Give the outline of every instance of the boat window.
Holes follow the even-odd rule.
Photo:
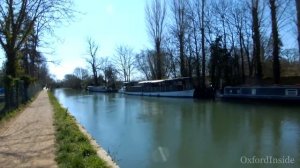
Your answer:
[[[256,89],[252,89],[251,92],[252,95],[256,95]]]
[[[297,96],[298,94],[298,90],[296,89],[286,89],[285,91],[285,95],[288,96]]]

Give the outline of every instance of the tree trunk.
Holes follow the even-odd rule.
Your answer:
[[[95,67],[93,67],[93,73],[94,83],[97,87],[98,85],[98,76],[97,71]]]
[[[146,15],[147,24],[149,32],[153,39],[156,52],[155,54],[156,56],[156,61],[155,59],[153,63],[154,65],[154,71],[155,75],[153,77],[156,79],[160,79],[164,77],[165,75],[162,69],[163,63],[164,60],[162,59],[163,55],[161,49],[161,45],[164,33],[165,22],[166,10],[166,6],[165,1],[155,0],[153,0],[151,6],[147,5],[145,9]]]
[[[300,55],[300,1],[299,0],[295,0],[296,2],[297,16],[297,22],[298,36],[298,40],[299,54]],[[300,61],[300,57],[299,58],[299,63]]]
[[[245,51],[246,58],[248,63],[248,67],[249,71],[248,76],[250,79],[253,75],[253,61],[251,61],[249,49],[250,47],[247,45],[246,47],[245,40],[244,38],[243,40],[243,48]]]
[[[187,77],[186,62],[184,50],[184,35],[185,34],[181,33],[179,35],[179,44],[180,60],[180,68],[181,76],[183,77]]]
[[[270,5],[271,12],[272,26],[272,30],[273,48],[273,75],[275,84],[279,84],[280,80],[280,62],[279,57],[280,47],[280,43],[278,30],[277,19],[277,13],[276,0],[271,0],[269,1]]]
[[[204,88],[205,88],[205,85],[206,81],[205,83],[206,71],[206,63],[205,42],[205,37],[204,20],[204,12],[205,0],[202,0],[201,17],[201,37],[202,53],[202,74],[201,87]]]
[[[162,79],[163,75],[162,74],[162,66],[161,51],[160,42],[158,39],[156,42],[156,57],[157,55],[156,62],[156,77],[154,78],[158,79]]]
[[[243,35],[241,29],[239,29],[239,35],[240,47],[241,61],[241,69],[242,69],[241,71],[242,75],[241,73],[242,77],[242,82],[244,85],[245,81],[245,72],[244,67],[245,69],[244,64],[244,56],[243,41]]]
[[[254,43],[253,48],[253,52],[255,61],[256,71],[256,79],[258,83],[261,83],[262,78],[263,74],[262,73],[261,56],[261,42],[260,28],[258,15],[258,0],[256,0],[253,5],[252,7],[252,11],[253,27],[253,41]]]
[[[196,59],[196,75],[199,80],[200,78],[200,56],[199,56],[200,54],[198,48],[198,41],[196,33],[196,25],[194,24],[193,32],[194,34],[194,43],[195,47]]]
[[[193,52],[191,44],[192,42],[190,38],[192,37],[189,37],[189,41],[188,45],[189,49],[189,56],[187,60],[188,62],[188,77],[192,78],[193,74],[192,60],[193,56]]]
[[[7,62],[6,61],[5,83],[5,109],[9,109],[8,110],[12,108],[16,105],[16,101],[15,103],[14,98],[13,92],[14,93],[13,89],[14,85],[14,80],[17,76],[17,59],[16,52],[13,50],[15,49],[7,49],[6,52],[7,56],[6,54]]]

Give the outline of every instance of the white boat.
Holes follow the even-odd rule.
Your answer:
[[[161,80],[153,80],[143,81],[136,83],[127,83],[124,87],[121,92],[128,95],[146,96],[167,97],[182,97],[193,98],[195,89],[193,87],[192,82],[192,78],[186,78],[188,77],[184,78],[169,79]]]

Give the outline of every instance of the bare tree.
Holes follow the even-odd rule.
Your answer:
[[[151,80],[156,79],[156,75],[155,68],[156,70],[155,64],[156,56],[155,51],[147,50],[143,50],[138,54],[137,54],[135,58],[136,62],[135,67],[136,65],[137,70],[138,70],[144,75],[147,80]]]
[[[212,21],[210,14],[212,12],[212,8],[208,5],[206,0],[194,0],[192,1],[188,3],[189,7],[188,16],[189,14],[189,21],[188,23],[191,35],[193,39],[194,43],[193,47],[194,47],[193,52],[194,56],[193,57],[195,66],[193,66],[195,69],[196,75],[198,78],[199,87],[200,87],[202,91],[205,90],[206,85],[206,81],[207,55],[206,51],[208,46],[207,43],[209,43],[209,38],[210,38],[212,42],[211,34],[214,38],[216,36],[212,34],[211,28],[213,27],[211,21]]]
[[[233,18],[236,31],[238,35],[238,40],[240,53],[241,63],[241,78],[242,76],[241,82],[244,83],[245,81],[245,50],[243,46],[244,42],[244,38],[245,34],[244,30],[245,24],[246,15],[247,9],[246,11],[245,2],[243,5],[243,3],[241,4],[236,4],[234,8],[233,7],[232,12],[231,14]]]
[[[251,5],[252,19],[253,37],[253,43],[254,43],[253,47],[253,51],[256,68],[256,79],[260,82],[263,76],[262,70],[261,55],[261,35],[260,24],[259,11],[260,0],[251,0]]]
[[[132,71],[133,73],[134,68],[134,64],[135,60],[134,58],[133,49],[127,46],[120,46],[116,48],[117,55],[115,55],[115,62],[117,66],[117,70],[121,72],[123,75],[123,76],[125,82],[130,82]]]
[[[85,69],[80,67],[76,67],[74,70],[73,74],[78,78],[83,81],[84,79],[85,81],[88,77],[88,71]]]
[[[87,59],[86,57],[86,62],[88,63],[92,70],[94,83],[96,86],[99,85],[98,78],[98,70],[100,69],[100,65],[99,60],[97,57],[97,54],[99,46],[97,45],[95,41],[94,41],[90,38],[88,38],[87,41],[88,46],[87,53],[89,55]]]
[[[297,24],[298,36],[297,40],[298,38],[298,42],[299,54],[300,56],[300,1],[299,0],[295,0],[296,2],[297,16]],[[300,61],[300,58],[299,59]]]
[[[178,57],[175,56],[176,50],[177,52],[177,46],[173,44],[176,43],[172,35],[170,34],[169,33],[166,39],[166,43],[164,43],[164,48],[166,59],[166,63],[165,69],[166,67],[167,76],[170,77],[176,78],[178,75],[178,66],[179,60],[178,62]]]
[[[200,27],[201,31],[201,43],[202,59],[202,72],[201,87],[204,88],[205,88],[206,74],[206,60],[205,43],[205,13],[204,9],[205,9],[206,0],[202,0],[201,3],[201,10],[200,9],[198,13],[199,18],[201,16],[201,29]],[[201,11],[201,15],[200,15],[200,11]]]
[[[189,7],[188,17],[190,24],[189,30],[191,35],[190,35],[192,39],[191,38],[191,42],[193,42],[193,51],[195,55],[195,64],[196,68],[195,69],[197,78],[200,79],[200,42],[199,43],[200,35],[198,30],[200,30],[200,21],[197,19],[200,17],[197,17],[198,12],[197,12],[200,7],[199,6],[199,0],[193,0],[192,2],[188,3]],[[190,45],[192,45],[191,43]]]
[[[277,84],[279,84],[280,80],[280,63],[279,59],[280,47],[280,42],[278,28],[277,11],[278,1],[276,0],[269,0],[269,3],[271,11],[271,15],[272,31],[272,38],[273,44],[272,42],[273,48],[273,72],[274,82]]]
[[[165,25],[166,9],[166,5],[164,0],[163,1],[157,0],[153,0],[151,4],[147,4],[145,9],[146,15],[147,26],[149,34],[154,42],[157,58],[155,62],[156,66],[155,72],[156,70],[155,77],[156,79],[160,79],[164,77],[164,73],[162,67],[163,65],[162,60],[163,55],[162,54],[162,44],[163,36]]]
[[[60,22],[69,17],[72,12],[71,7],[71,0],[7,0],[5,1],[1,1],[0,6],[0,44],[3,49],[5,53],[6,59],[6,70],[5,75],[7,80],[5,85],[6,89],[6,94],[5,92],[6,100],[6,108],[11,108],[14,104],[12,97],[13,92],[12,89],[14,79],[18,77],[20,72],[19,69],[19,58],[18,54],[31,33],[34,29],[42,31],[43,30],[52,30],[52,26],[56,23]]]
[[[104,76],[105,86],[109,88],[114,89],[116,88],[116,79],[117,71],[115,67],[109,62],[107,62],[103,71]]]
[[[141,51],[138,55],[137,53],[135,57],[136,63],[135,61],[135,66],[137,69],[139,71],[144,75],[147,80],[150,80],[151,78],[150,69],[147,63],[146,57],[145,54],[146,56],[146,51]]]
[[[172,0],[171,7],[172,12],[174,21],[174,25],[172,27],[172,32],[173,32],[178,43],[179,53],[180,73],[182,77],[184,77],[188,76],[186,58],[185,47],[186,49],[185,42],[186,44],[185,40],[187,32],[188,23],[187,14],[187,10],[188,5],[186,0]]]

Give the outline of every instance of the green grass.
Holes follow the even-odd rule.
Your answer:
[[[76,123],[74,118],[67,113],[67,109],[62,108],[58,101],[51,92],[48,92],[49,98],[54,110],[54,123],[56,131],[56,149],[57,147],[56,156],[56,160],[59,166],[63,168],[103,168],[110,167],[101,159],[100,159],[96,153],[96,151],[90,143],[88,139],[79,129]]]

